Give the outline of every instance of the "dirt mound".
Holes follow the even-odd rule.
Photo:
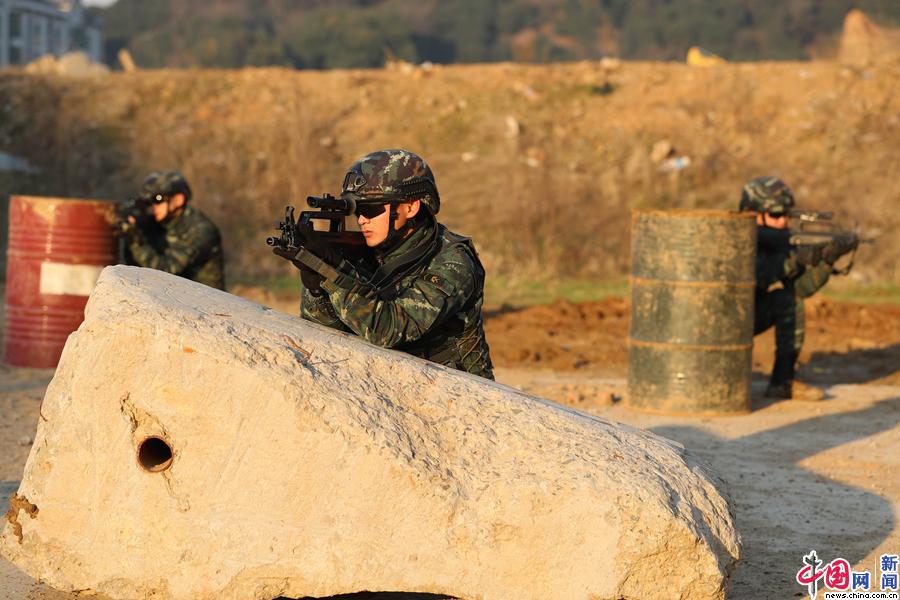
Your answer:
[[[628,302],[621,298],[612,298],[599,302],[587,302],[576,304],[562,300],[549,305],[518,309],[503,308],[486,314],[486,332],[494,362],[500,367],[526,366],[546,369],[567,370],[613,366],[612,373],[620,374],[627,365]]]
[[[629,302],[622,298],[612,298],[599,302],[572,303],[560,301],[550,305],[518,309],[500,309],[486,315],[486,331],[494,361],[499,367],[550,369],[557,371],[578,371],[601,376],[624,377],[627,373],[628,360],[627,341],[629,321]],[[806,341],[801,358],[801,377],[809,382],[825,384],[877,382],[900,384],[900,305],[861,305],[814,298],[806,303],[807,316]],[[774,351],[774,337],[771,331],[754,338],[753,370],[766,375],[771,368]]]
[[[858,9],[853,9],[846,15],[840,40],[838,57],[841,62],[856,64],[867,64],[900,58],[900,32],[883,28],[874,23],[867,15]]]
[[[383,70],[300,72],[283,69],[143,71],[90,78],[0,72],[0,150],[26,159],[42,173],[0,180],[0,201],[10,193],[126,198],[152,169],[179,167],[190,179],[196,204],[223,229],[229,281],[291,274],[291,265],[272,256],[264,242],[287,204],[299,205],[309,193],[336,192],[347,164],[376,147],[407,147],[425,156],[434,170],[443,199],[441,217],[451,228],[474,237],[489,276],[525,279],[577,277],[606,278],[627,273],[630,214],[632,208],[735,208],[743,182],[763,174],[778,174],[789,183],[801,207],[836,211],[846,224],[858,220],[867,236],[881,232],[876,246],[861,248],[853,278],[900,282],[900,235],[900,197],[892,168],[900,149],[900,62],[859,68],[829,63],[731,63],[702,70],[681,64],[602,61],[546,65],[501,64]],[[655,160],[653,150],[662,140],[677,150],[676,160]]]

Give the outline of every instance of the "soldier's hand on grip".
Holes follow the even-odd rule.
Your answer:
[[[148,225],[153,220],[150,201],[144,197],[131,197],[126,200],[115,204],[113,213],[114,217],[112,224],[115,235],[122,237],[132,237],[138,234],[140,228]]]
[[[318,289],[320,282],[314,286],[309,285],[313,280],[307,278],[306,273],[312,273],[318,276],[315,272],[298,260],[296,258],[302,248],[293,246],[292,247],[274,246],[272,249],[273,254],[290,261],[295,267],[301,271],[301,278],[305,287],[309,289]]]
[[[322,294],[321,285],[325,280],[325,277],[309,268],[302,265],[300,265],[300,275],[303,286],[306,289],[314,296],[318,296]]]
[[[127,241],[129,241],[140,236],[141,232],[140,225],[134,217],[129,216],[127,217],[117,217],[111,224],[113,230],[113,234],[117,237],[123,238]]]

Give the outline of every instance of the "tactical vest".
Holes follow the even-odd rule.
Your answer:
[[[471,239],[451,232],[439,224],[438,246],[432,257],[454,247],[462,247],[469,256],[475,267],[474,277],[476,282],[475,289],[463,307],[415,342],[398,345],[395,349],[453,368],[475,374],[488,379],[494,379],[489,349],[484,332],[482,310],[485,272]],[[414,280],[425,275],[432,261],[426,260],[397,283],[395,290],[411,285]]]

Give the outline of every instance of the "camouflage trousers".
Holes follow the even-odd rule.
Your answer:
[[[770,380],[772,384],[779,384],[793,380],[796,362],[799,356],[804,341],[805,321],[804,304],[802,299],[796,295],[792,289],[780,289],[755,294],[754,335],[758,335],[774,326],[776,347],[774,364]]]

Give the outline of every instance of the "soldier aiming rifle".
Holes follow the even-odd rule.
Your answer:
[[[125,247],[125,263],[161,270],[193,280],[218,289],[224,289],[224,260],[219,230],[201,211],[190,205],[191,189],[181,172],[171,171],[151,173],[145,180],[138,195],[116,206],[114,227]]]
[[[326,195],[309,197],[307,203],[320,211],[304,211],[296,222],[292,206],[287,209],[285,220],[278,224],[282,235],[267,239],[275,254],[289,260],[300,270],[302,318],[357,335],[377,345],[394,349],[493,380],[492,365],[483,327],[482,314],[484,271],[471,240],[451,232],[435,220],[441,202],[431,169],[419,155],[403,150],[385,150],[371,153],[352,164],[344,178],[340,197]],[[346,232],[344,218],[355,214],[361,232]],[[317,230],[312,226],[316,220],[328,223],[327,230]]]
[[[831,213],[796,210],[794,196],[784,182],[777,177],[757,177],[744,186],[738,210],[755,212],[758,226],[756,276],[754,336],[774,326],[776,346],[775,359],[769,383],[765,395],[772,398],[822,399],[822,390],[794,382],[796,365],[804,339],[805,327],[804,298],[810,297],[827,283],[832,274],[849,274],[860,239],[856,233],[838,229],[831,221]],[[852,253],[850,261],[842,270],[835,266],[839,258]],[[800,222],[800,227],[790,228],[791,218]]]

